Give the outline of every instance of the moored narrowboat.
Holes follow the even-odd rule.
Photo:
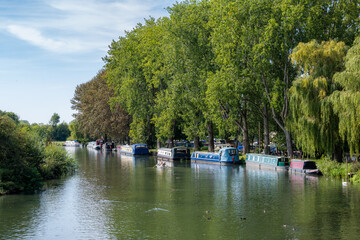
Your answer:
[[[107,143],[103,143],[102,146],[102,150],[107,151],[111,151],[116,150],[115,146],[113,142],[105,142]]]
[[[81,144],[76,140],[72,141],[66,141],[64,144],[64,146],[69,147],[81,147]]]
[[[316,175],[321,175],[321,172],[318,170],[315,162],[310,160],[301,160],[293,159],[290,164],[289,171],[291,173],[298,173]]]
[[[266,155],[262,154],[247,154],[246,157],[246,165],[249,166],[257,166],[255,167],[270,169],[278,171],[287,171],[289,167],[289,160],[287,157],[283,156]]]
[[[180,147],[175,147],[173,148],[161,148],[157,150],[157,157],[158,159],[173,160],[178,160],[182,159],[189,160],[190,158],[190,151],[188,148]]]
[[[88,143],[87,148],[95,149],[96,150],[100,150],[102,147],[102,142],[104,141],[100,141],[100,139],[99,139],[95,141],[93,141]]]
[[[149,150],[147,144],[134,144],[132,145],[125,145],[121,146],[119,150],[122,154],[133,155],[149,155]]]
[[[225,147],[227,148],[223,148],[218,152],[213,153],[209,152],[200,152],[196,151],[192,153],[191,157],[191,161],[197,163],[219,164],[237,164],[244,163],[239,160],[239,156],[238,151],[236,148],[230,147]]]

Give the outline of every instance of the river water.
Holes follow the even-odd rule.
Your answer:
[[[0,239],[188,239],[360,239],[360,187],[355,185],[343,187],[340,181],[332,181],[322,177],[309,177],[301,175],[293,175],[283,172],[268,171],[242,166],[193,165],[185,162],[177,162],[172,167],[154,168],[156,160],[152,157],[133,158],[121,156],[117,153],[103,153],[83,148],[68,148],[78,161],[80,167],[76,173],[61,180],[48,182],[45,191],[30,195],[12,195],[0,197]]]

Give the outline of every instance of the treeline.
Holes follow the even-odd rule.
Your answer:
[[[195,149],[199,147],[199,140],[207,138],[211,144],[214,136],[225,138],[236,137],[242,141],[245,152],[249,152],[250,138],[261,135],[267,153],[270,140],[270,132],[276,132],[277,144],[283,140],[288,155],[292,156],[295,147],[312,156],[328,155],[340,161],[343,151],[359,152],[359,138],[360,128],[358,119],[359,83],[358,39],[360,7],[358,1],[344,0],[313,1],[309,0],[244,0],[240,1],[228,0],[196,1],[183,1],[168,8],[169,17],[147,19],[144,24],[140,24],[110,45],[107,56],[103,58],[106,66],[89,82],[78,86],[72,104],[77,113],[76,122],[79,132],[86,136],[109,135],[116,139],[125,139],[129,136],[133,142],[145,142],[151,146],[170,143],[175,139],[186,138],[194,141]],[[209,151],[214,150],[210,144]]]
[[[56,114],[53,115],[50,126],[35,124],[30,125],[27,121],[20,121],[18,116],[13,113],[0,111],[0,194],[23,192],[32,192],[41,188],[44,180],[54,179],[59,178],[75,167],[74,160],[67,154],[65,150],[50,144],[52,137],[60,132],[60,130],[55,130],[60,117]]]

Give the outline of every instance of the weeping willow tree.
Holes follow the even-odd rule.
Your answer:
[[[308,43],[300,43],[294,50],[290,57],[293,63],[298,67],[299,71],[298,76],[290,89],[290,98],[291,118],[289,121],[290,130],[295,137],[297,146],[306,153],[312,156],[323,153],[330,154],[334,153],[334,158],[339,161],[341,160],[342,150],[342,142],[339,136],[339,119],[333,110],[329,96],[339,88],[332,79],[334,74],[339,71],[343,70],[343,61],[347,48],[344,42],[329,41],[320,43],[314,40]]]
[[[354,42],[353,47],[349,49],[345,59],[345,70],[334,75],[334,81],[342,87],[342,90],[333,92],[330,99],[333,104],[334,112],[338,115],[339,121],[339,131],[341,138],[349,144],[351,156],[354,152],[359,153],[360,133],[360,37],[357,37]]]

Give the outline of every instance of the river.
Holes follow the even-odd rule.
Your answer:
[[[358,239],[360,235],[360,187],[355,185],[343,187],[340,181],[329,180],[324,177],[312,177],[300,175],[291,175],[284,172],[268,171],[242,166],[193,165],[188,162],[176,162],[173,167],[155,168],[155,159],[151,157],[134,158],[121,156],[117,153],[103,153],[83,148],[66,148],[78,161],[79,167],[76,173],[59,180],[46,183],[46,190],[36,194],[9,195],[0,197],[0,239],[152,239]]]

